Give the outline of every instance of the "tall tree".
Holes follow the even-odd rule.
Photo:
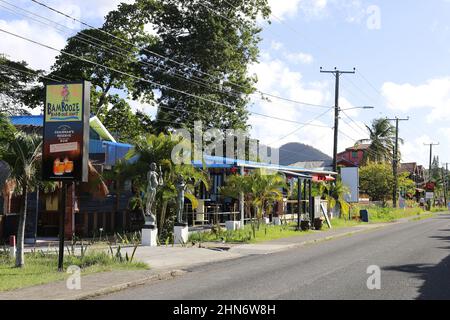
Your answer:
[[[431,181],[436,182],[440,182],[442,177],[441,169],[440,165],[440,161],[439,156],[434,156],[432,161],[431,172]]]
[[[2,150],[4,151],[5,146],[14,138],[15,128],[10,122],[7,117],[6,114],[0,112],[0,160],[2,156]]]
[[[124,90],[126,94],[132,92],[136,79],[132,76],[138,72],[139,48],[149,45],[154,41],[154,37],[145,32],[140,17],[133,14],[130,10],[135,9],[133,5],[121,3],[118,10],[112,11],[105,17],[105,21],[102,27],[97,29],[84,29],[69,39],[63,53],[58,56],[52,68],[52,75],[72,80],[78,80],[82,79],[89,80],[93,86],[91,111],[95,114],[99,114],[108,109],[109,103],[114,102],[114,95],[110,95],[113,90]],[[133,17],[133,23],[129,23],[124,17],[128,14]],[[88,61],[79,60],[79,58],[84,59]],[[110,69],[121,71],[116,72]]]
[[[152,133],[153,123],[149,116],[140,112],[135,114],[132,110],[129,104],[125,99],[121,98],[118,95],[110,96],[111,104],[111,108],[107,110],[99,117],[105,126],[118,141],[131,143],[144,134],[148,133]]]
[[[357,142],[358,144],[365,143],[369,143],[370,145],[366,153],[365,157],[365,161],[380,162],[389,162],[393,160],[393,156],[394,152],[396,135],[396,129],[389,120],[384,118],[375,119],[370,127],[366,126],[368,130],[369,134],[369,139],[363,139]],[[403,143],[403,139],[399,139],[400,143]]]
[[[394,180],[392,169],[389,164],[381,163],[371,163],[360,169],[360,184],[361,192],[369,195],[372,201],[381,201],[384,203],[389,199],[393,197],[391,196],[393,188]]]
[[[19,188],[22,198],[19,220],[17,238],[17,244],[16,267],[23,267],[25,263],[24,258],[24,248],[25,226],[27,211],[27,204],[28,194],[38,183],[38,176],[37,171],[39,168],[42,145],[42,138],[36,135],[29,135],[18,131],[15,135],[13,140],[8,144],[7,149],[3,157],[5,162],[9,164],[11,171],[11,178],[15,180]]]
[[[6,113],[10,115],[20,115],[29,113],[24,107],[34,107],[38,88],[42,89],[42,85],[38,83],[44,71],[31,69],[26,62],[22,61],[17,62],[9,60],[6,56],[0,54],[0,112]]]
[[[138,15],[146,18],[146,24],[152,26],[157,36],[158,41],[148,44],[141,52],[145,65],[140,69],[142,78],[162,84],[164,87],[141,81],[136,84],[135,95],[148,94],[156,89],[161,93],[157,101],[160,107],[157,118],[159,128],[164,129],[180,126],[193,127],[194,120],[202,120],[206,128],[233,129],[247,129],[248,112],[246,108],[249,102],[249,95],[255,92],[254,86],[257,79],[248,75],[248,65],[257,62],[261,28],[257,24],[258,17],[268,18],[270,10],[267,0],[244,1],[238,0],[223,1],[219,0],[207,0],[203,1],[191,0],[137,0],[135,6],[137,14],[130,16],[129,20]],[[181,93],[187,91],[191,96]],[[220,105],[211,101],[218,101]]]
[[[179,175],[185,179],[187,187],[185,197],[190,200],[193,208],[196,208],[197,202],[194,196],[194,189],[199,183],[203,183],[206,188],[209,189],[209,183],[207,173],[190,165],[175,165],[172,161],[172,151],[181,141],[180,139],[176,139],[172,136],[161,133],[158,135],[147,135],[136,140],[135,146],[127,155],[127,160],[135,159],[134,168],[135,175],[131,177],[134,181],[134,185],[138,191],[138,196],[134,200],[135,207],[139,207],[143,210],[143,203],[141,194],[145,193],[147,184],[147,173],[149,169],[149,165],[154,162],[162,169],[164,183],[162,187],[158,189],[156,197],[156,208],[157,216],[161,230],[160,236],[162,239],[173,230],[169,222],[173,222],[176,204],[176,181]]]

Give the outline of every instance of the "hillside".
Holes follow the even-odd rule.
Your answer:
[[[311,146],[300,143],[290,143],[285,145],[280,148],[280,165],[289,165],[294,164],[299,162],[310,161],[332,161],[332,158],[324,153]]]

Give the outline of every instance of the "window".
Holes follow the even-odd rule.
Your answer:
[[[352,157],[353,159],[357,159],[358,157],[358,152],[357,151],[353,151],[352,153]]]

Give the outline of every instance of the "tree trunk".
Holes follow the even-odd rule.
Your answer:
[[[162,204],[161,210],[160,223],[160,229],[162,230],[165,224],[166,214],[168,205],[168,201],[166,200],[164,200]]]
[[[123,222],[121,223],[120,224],[122,224],[121,231],[119,227],[119,221],[123,221],[123,217],[121,217],[119,210],[120,204],[120,200],[121,194],[119,191],[118,187],[117,186],[116,192],[116,196],[114,208],[115,225],[114,228],[116,232],[123,232],[125,227],[124,225],[123,227]]]
[[[28,190],[26,182],[25,181],[25,185],[23,187],[23,200],[21,213],[19,219],[18,229],[17,236],[17,244],[16,263],[16,267],[22,268],[23,267],[25,263],[24,254],[24,245],[25,229],[27,210],[27,206]]]

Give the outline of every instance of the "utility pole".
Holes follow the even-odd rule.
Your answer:
[[[429,164],[429,168],[428,181],[431,182],[432,163],[433,150],[433,146],[438,146],[441,144],[439,143],[431,143],[423,145],[428,146],[430,147],[430,153]]]
[[[444,187],[444,191],[445,205],[447,209],[449,207],[447,202],[448,200],[448,182],[447,178],[448,174],[448,167],[449,163],[444,163],[445,165],[445,173],[443,175]],[[444,172],[444,169],[443,170]]]
[[[393,207],[397,209],[398,188],[398,164],[399,160],[398,157],[399,151],[398,147],[399,137],[399,122],[402,121],[409,121],[409,117],[404,119],[401,119],[397,117],[394,119],[387,119],[390,121],[396,121],[396,136],[395,145],[393,153],[393,172],[394,180],[393,201]]]
[[[447,190],[446,175],[444,171],[444,169],[442,166],[441,171],[443,182],[442,181],[443,185],[444,193],[444,199],[445,205],[447,208]]]
[[[429,146],[430,148],[429,168],[428,178],[428,182],[431,182],[432,174],[432,162],[433,150],[433,146],[437,146],[440,144],[438,143],[431,143],[427,144],[423,144],[426,146]],[[428,205],[430,210],[433,205],[433,201],[431,198],[428,202]]]
[[[339,114],[340,110],[339,105],[339,96],[340,76],[343,74],[355,74],[356,68],[353,68],[353,71],[340,71],[335,68],[334,70],[330,71],[326,71],[322,69],[322,66],[320,69],[321,74],[322,73],[330,73],[335,75],[335,81],[336,79],[335,88],[335,116],[334,135],[334,139],[333,162],[333,171],[337,173],[337,164],[338,142],[339,120]]]

